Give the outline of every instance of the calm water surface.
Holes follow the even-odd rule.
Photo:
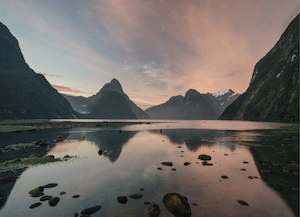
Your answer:
[[[198,207],[191,205],[192,211],[192,216],[227,217],[243,216],[254,217],[285,217],[294,216],[293,212],[279,194],[267,185],[261,178],[248,143],[252,145],[261,145],[255,142],[263,135],[258,129],[281,130],[296,127],[291,125],[248,122],[194,121],[181,121],[175,122],[151,124],[133,125],[123,127],[121,132],[117,129],[91,128],[75,128],[63,131],[68,134],[67,139],[54,145],[47,153],[61,158],[66,155],[79,156],[66,162],[57,162],[31,167],[25,170],[17,180],[5,204],[0,211],[0,217],[22,217],[26,216],[39,217],[67,217],[87,207],[100,204],[103,208],[92,216],[115,216],[125,217],[134,216],[145,216],[145,201],[155,202],[161,206],[161,216],[173,216],[163,207],[162,198],[166,193],[177,192],[187,197],[190,203],[197,203]],[[45,193],[62,198],[56,207],[51,207],[45,202],[39,208],[29,209],[31,203],[38,202],[38,198],[29,198],[28,191],[33,188],[51,182],[59,183],[56,188],[46,189]],[[130,199],[126,205],[117,203],[116,196],[143,193],[143,198],[139,200]],[[199,154],[208,154],[212,156],[213,166],[203,166],[197,158]],[[164,161],[173,161],[176,172],[160,164]],[[238,204],[236,200],[245,200],[250,206],[245,207]],[[104,155],[98,156],[98,149],[104,150]],[[75,199],[71,197],[78,193],[81,198]],[[222,180],[221,175],[226,175],[230,179]],[[249,179],[248,176],[257,176],[259,179]],[[184,166],[184,162],[191,162],[190,166]],[[58,195],[62,191],[66,191],[65,195]],[[139,188],[144,188],[144,192],[140,192]],[[158,166],[164,170],[157,170]],[[243,167],[247,171],[240,171]],[[249,161],[248,165],[242,162]]]

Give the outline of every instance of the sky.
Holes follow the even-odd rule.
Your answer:
[[[75,95],[89,96],[95,94],[102,86],[113,78],[117,78],[130,98],[143,108],[164,102],[171,96],[183,94],[190,88],[196,89],[201,93],[222,91],[230,88],[239,93],[244,92],[248,87],[255,63],[267,53],[274,45],[288,24],[300,10],[300,4],[299,0],[152,0],[28,0],[24,1],[16,0],[0,0],[0,22],[4,23],[18,40],[26,61],[36,72],[44,74],[48,81],[60,92]]]

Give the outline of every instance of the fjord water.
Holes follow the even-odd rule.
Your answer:
[[[58,133],[66,135],[66,140],[57,143],[46,154],[62,157],[68,155],[77,157],[70,160],[31,167],[25,170],[17,180],[0,212],[0,217],[18,217],[29,216],[36,217],[71,216],[85,208],[100,204],[103,208],[92,216],[145,216],[145,201],[156,203],[161,207],[161,216],[174,216],[167,211],[162,202],[163,196],[167,193],[176,192],[187,197],[192,209],[192,216],[217,216],[231,217],[240,216],[273,216],[296,216],[285,199],[262,178],[259,172],[255,158],[251,148],[260,146],[261,139],[278,135],[291,130],[298,129],[298,126],[285,124],[225,121],[176,121],[147,124],[128,125],[121,128],[76,128],[62,130]],[[47,194],[59,196],[61,200],[56,207],[50,207],[47,202],[34,209],[29,209],[29,205],[40,200],[29,196],[28,191],[32,188],[52,182],[58,183],[58,187],[45,190]],[[127,195],[140,192],[144,197],[138,200],[130,199],[127,204],[119,204],[116,199],[119,195]],[[198,158],[198,154],[209,154],[212,158],[213,166],[203,166]],[[164,161],[170,161],[174,163],[175,171],[160,164]],[[11,137],[29,137],[28,133],[11,134]],[[39,132],[30,132],[30,137],[39,139]],[[241,206],[237,200],[246,201],[250,206]],[[104,151],[104,155],[98,155],[99,148]],[[71,197],[77,194],[81,196],[76,199]],[[276,139],[278,145],[285,142]],[[184,162],[191,162],[189,166],[184,166]],[[229,179],[222,179],[221,175],[226,175]],[[65,195],[58,195],[62,191],[66,191]],[[250,176],[259,178],[249,180]],[[299,138],[295,138],[295,146]],[[159,166],[163,170],[156,170]],[[191,204],[196,202],[197,206]]]

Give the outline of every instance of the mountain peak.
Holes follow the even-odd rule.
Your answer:
[[[110,82],[105,84],[102,88],[97,94],[97,95],[100,94],[104,92],[108,92],[112,91],[117,92],[123,94],[124,94],[122,87],[120,83],[117,79],[113,78]]]
[[[197,90],[193,89],[189,89],[185,94],[186,98],[187,96],[191,96],[200,95],[200,94]]]

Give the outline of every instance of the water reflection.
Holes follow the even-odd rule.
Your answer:
[[[289,144],[293,143],[297,137],[288,141],[291,136],[282,136],[283,133],[267,135],[257,131],[246,131],[242,132],[234,131],[187,129],[169,129],[145,131],[103,130],[78,128],[70,130],[65,141],[57,143],[48,153],[60,157],[67,155],[76,155],[80,158],[67,161],[32,167],[23,172],[13,188],[5,205],[0,212],[0,216],[34,216],[71,216],[82,209],[92,205],[101,204],[103,208],[98,215],[105,216],[143,216],[145,207],[143,202],[148,201],[158,203],[162,209],[162,216],[173,216],[163,208],[161,201],[163,194],[176,191],[188,197],[191,202],[195,202],[199,205],[192,208],[193,216],[284,216],[295,216],[291,210],[276,192],[266,185],[263,179],[249,179],[248,176],[261,176],[261,169],[256,167],[256,163],[260,166],[255,147],[270,141],[284,142]],[[47,203],[38,208],[31,210],[27,207],[38,199],[28,197],[28,190],[50,182],[56,182],[60,185],[54,189],[49,190],[48,194],[57,195],[61,191],[67,191],[66,195],[61,197],[61,201],[55,208],[49,207]],[[131,201],[125,206],[117,203],[116,197],[120,195],[126,195],[138,192],[140,188],[144,188],[143,197],[140,201]],[[214,166],[206,167],[196,163],[199,153],[205,153],[211,155]],[[172,161],[177,170],[173,171],[166,166],[161,172],[156,169],[164,161]],[[246,201],[251,205],[248,207],[242,207],[236,202],[239,198]],[[72,194],[81,194],[80,199],[71,199]],[[98,149],[104,150],[104,156],[98,156]],[[221,179],[221,174],[230,177],[226,181]],[[184,166],[183,162],[190,162],[191,166]],[[243,165],[243,160],[250,163]],[[247,171],[240,171],[243,167]],[[277,190],[273,185],[268,185]],[[182,148],[176,148],[180,144]],[[274,150],[272,154],[274,159]]]

